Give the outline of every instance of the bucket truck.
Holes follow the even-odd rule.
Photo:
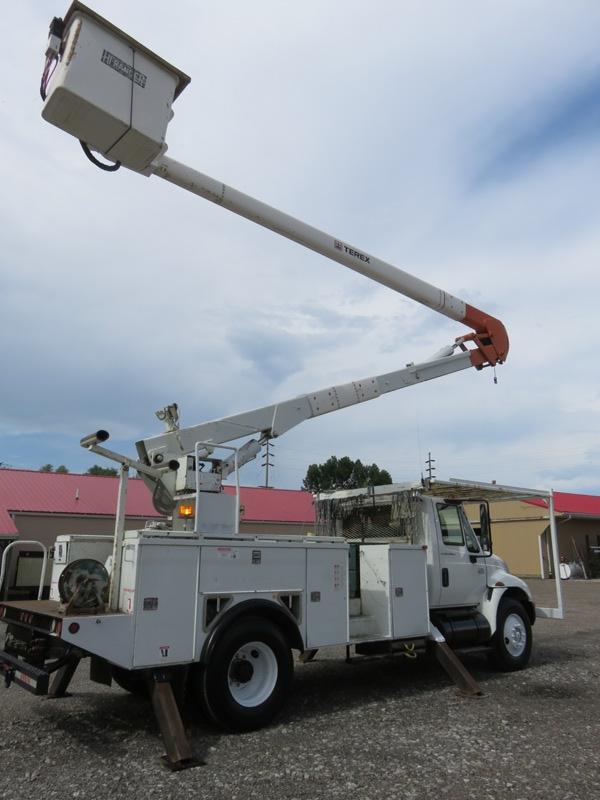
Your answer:
[[[536,611],[529,587],[492,554],[488,517],[481,515],[481,538],[476,537],[461,501],[546,496],[554,535],[551,493],[460,483],[386,487],[403,525],[384,525],[375,538],[346,531],[330,513],[331,525],[313,536],[247,535],[240,532],[239,469],[258,454],[265,443],[311,418],[376,399],[385,394],[472,367],[478,370],[505,362],[509,347],[506,329],[497,318],[337,237],[325,233],[166,156],[165,137],[174,102],[190,78],[81,3],[74,2],[63,19],[52,20],[41,87],[44,118],[79,139],[88,158],[110,172],[122,165],[147,177],[158,176],[277,233],[461,323],[469,329],[424,362],[305,394],[292,399],[188,427],[181,427],[175,403],[157,412],[166,430],[137,442],[137,459],[107,448],[108,433],[101,429],[81,439],[82,447],[121,464],[114,538],[94,543],[96,558],[65,559],[49,600],[0,603],[0,618],[7,626],[6,645],[0,656],[5,679],[37,694],[62,696],[81,658],[89,658],[91,679],[150,694],[172,768],[194,763],[175,699],[198,706],[213,721],[227,730],[246,731],[268,724],[282,708],[291,688],[294,650],[307,662],[322,647],[342,645],[359,653],[432,651],[462,690],[475,695],[480,689],[453,652],[456,647],[483,647],[502,670],[516,670],[528,664]],[[133,467],[148,485],[165,519],[133,532],[124,530],[127,475]],[[320,497],[317,508],[340,507],[343,497]],[[223,492],[223,481],[235,477],[236,494]],[[560,609],[537,609],[537,615],[560,616]],[[351,501],[377,506],[375,495]]]

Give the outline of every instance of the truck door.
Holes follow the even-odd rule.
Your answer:
[[[481,556],[481,550],[477,539],[460,504],[436,502],[440,580],[440,607],[476,605],[480,603],[485,591],[486,584],[485,561]]]

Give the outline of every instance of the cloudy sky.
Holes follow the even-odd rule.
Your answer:
[[[450,0],[398,1],[308,0],[289,2],[96,0],[94,8],[193,77],[177,103],[168,133],[169,155],[427,280],[504,320],[511,339],[511,353],[494,386],[492,371],[467,371],[306,423],[275,442],[274,485],[299,488],[308,464],[338,454],[380,464],[398,481],[418,478],[429,450],[437,461],[438,475],[600,493],[600,390],[598,377],[600,213],[600,4],[591,2]],[[134,441],[162,430],[152,412],[170,401],[179,402],[183,424],[192,424],[399,367],[426,357],[467,329],[354,273],[154,177],[103,173],[87,162],[76,140],[41,120],[38,89],[48,22],[67,8],[52,0],[24,0],[5,9],[4,74],[0,95],[2,162],[0,277],[1,367],[0,462],[34,470],[47,461],[81,472],[99,460],[77,446],[81,435],[104,426],[115,448],[132,455]],[[243,482],[261,484],[264,476],[256,464],[244,467]]]

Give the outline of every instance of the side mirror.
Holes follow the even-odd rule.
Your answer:
[[[489,509],[489,504],[486,502],[480,504],[480,544],[482,549],[486,555],[492,555],[492,544],[491,527]]]

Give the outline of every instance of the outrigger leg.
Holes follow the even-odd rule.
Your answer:
[[[444,637],[438,629],[433,625],[431,625],[431,631],[427,647],[428,651],[432,652],[442,667],[448,675],[458,687],[461,694],[471,697],[481,697],[483,693],[476,680],[465,667],[447,643]]]
[[[319,649],[309,649],[304,651],[298,656],[298,660],[302,663],[308,663],[314,659]]]
[[[173,690],[170,673],[162,670],[157,670],[152,673],[150,681],[151,698],[154,711],[160,730],[167,754],[163,758],[165,763],[171,770],[175,771],[201,765],[202,763],[193,757],[191,747],[187,737]]]
[[[51,699],[56,699],[68,696],[67,690],[74,675],[81,659],[79,655],[70,655],[63,665],[58,669],[50,685],[47,697]]]

